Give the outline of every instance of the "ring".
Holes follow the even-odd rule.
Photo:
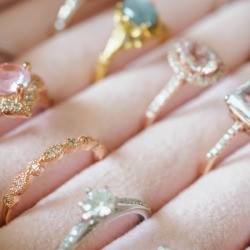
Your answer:
[[[109,65],[111,61],[116,54],[122,50],[135,49],[141,48],[145,43],[151,40],[156,37],[161,37],[161,42],[167,38],[167,30],[163,23],[160,19],[155,8],[152,3],[148,0],[124,0],[123,3],[119,2],[116,6],[116,9],[114,15],[114,23],[115,27],[103,51],[100,55],[98,59],[95,71],[94,78],[95,82],[100,80],[104,78],[107,73]]]
[[[95,139],[87,135],[83,135],[77,138],[70,138],[66,139],[63,143],[54,145],[46,149],[39,158],[29,163],[28,164],[25,171],[17,176],[13,181],[10,187],[8,194],[4,195],[3,199],[2,214],[2,224],[6,224],[10,222],[13,210],[19,202],[20,198],[18,197],[23,194],[28,188],[33,177],[36,176],[41,175],[48,164],[55,160],[62,158],[63,155],[80,150],[84,150],[87,151],[92,150],[94,154],[96,160],[101,160],[106,156],[108,152],[105,146],[101,144]]]
[[[71,249],[77,245],[82,239],[94,229],[101,224],[105,223],[122,216],[130,214],[138,214],[142,220],[147,219],[151,214],[151,208],[145,203],[140,200],[131,198],[122,198],[116,197],[112,195],[108,188],[104,187],[96,190],[87,189],[87,198],[82,202],[77,203],[83,211],[82,217],[79,223],[72,228],[63,240],[60,245],[58,249],[61,250],[67,250]]]
[[[213,167],[217,158],[231,141],[240,133],[248,133],[249,135],[250,129],[250,80],[242,85],[233,92],[225,97],[225,100],[230,112],[232,118],[235,122],[232,127],[228,130],[216,144],[207,154],[205,167],[203,170],[203,174],[208,173]]]
[[[30,63],[24,63],[21,65],[12,64],[8,63],[4,63],[0,65],[0,116],[6,115],[4,116],[26,117],[30,117],[34,111],[35,107],[39,105],[40,108],[46,108],[52,105],[52,102],[50,98],[43,82],[39,76],[30,73]]]
[[[223,75],[225,71],[225,66],[221,58],[211,49],[205,45],[200,42],[197,42],[183,38],[174,44],[174,50],[168,53],[168,61],[170,66],[175,74],[171,78],[167,84],[159,93],[153,100],[148,107],[145,116],[145,126],[151,125],[156,119],[164,107],[170,99],[184,83],[192,83],[202,87],[206,87],[215,84]]]
[[[63,4],[60,7],[57,13],[53,28],[55,33],[59,32],[65,29],[69,24],[73,16],[76,12],[81,2],[85,1],[83,0],[64,0]]]

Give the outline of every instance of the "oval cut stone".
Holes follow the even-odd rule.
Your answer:
[[[3,63],[5,64],[0,64],[0,94],[4,95],[9,94],[15,93],[18,87],[18,85],[22,84],[25,87],[29,84],[31,76],[29,70],[21,65],[17,65],[8,63]]]
[[[147,0],[124,0],[122,8],[123,14],[127,16],[132,23],[139,26],[144,24],[148,26],[148,27],[152,27],[157,24],[158,16],[155,8],[151,2]]]
[[[218,63],[217,56],[213,51],[203,44],[202,44],[198,42],[188,40],[184,40],[177,44],[179,48],[178,52],[181,63],[188,69],[192,72],[197,73],[203,74],[207,75],[215,72],[218,68]]]

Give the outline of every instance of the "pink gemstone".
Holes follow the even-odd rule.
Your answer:
[[[178,54],[182,65],[188,69],[190,71],[194,73],[203,74],[207,75],[215,72],[218,68],[218,57],[213,51],[203,44],[198,42],[187,40],[182,40],[182,41],[178,43]]]
[[[5,64],[0,64],[0,94],[4,95],[9,94],[15,93],[17,89],[19,84],[21,84],[25,87],[29,84],[31,76],[29,70],[21,65],[10,64],[8,63],[3,63]]]

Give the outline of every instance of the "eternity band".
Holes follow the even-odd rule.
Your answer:
[[[145,203],[138,199],[128,198],[119,198],[112,195],[108,188],[100,188],[102,189],[94,190],[88,189],[87,192],[88,197],[83,202],[79,202],[79,206],[83,209],[84,213],[83,213],[81,221],[70,230],[59,246],[58,250],[67,250],[74,249],[82,239],[98,226],[111,221],[125,215],[134,214],[138,214],[141,220],[147,219],[151,214],[151,208]]]

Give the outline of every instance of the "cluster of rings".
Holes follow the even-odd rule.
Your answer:
[[[196,41],[186,38],[182,38],[175,42],[171,49],[167,51],[167,57],[168,63],[174,73],[166,85],[149,104],[145,113],[144,128],[153,124],[181,86],[185,84],[193,84],[202,88],[208,87],[217,83],[226,74],[226,67],[218,54],[200,41]],[[142,47],[153,39],[157,39],[161,42],[167,39],[170,35],[169,29],[164,25],[152,3],[147,0],[139,0],[142,9],[135,8],[132,0],[126,0],[117,4],[114,16],[114,29],[104,49],[99,55],[94,73],[94,82],[98,82],[106,76],[112,59],[123,50],[137,49]],[[30,117],[39,108],[48,108],[53,104],[45,87],[43,80],[38,76],[31,73],[30,63],[24,63],[20,65],[5,62],[0,65],[0,116],[15,117]],[[128,198],[120,198],[112,195],[107,187],[94,190],[92,189],[87,190],[87,199],[78,203],[83,212],[78,224],[73,227],[61,242],[58,250],[66,250],[71,249],[77,245],[81,239],[91,232],[94,228],[112,219],[131,213],[136,213],[143,219],[149,218],[151,211],[150,206],[138,199]],[[11,221],[11,215],[14,209],[18,204],[20,197],[28,188],[33,177],[41,175],[51,161],[59,159],[64,155],[81,149],[93,151],[96,159],[101,161],[107,154],[107,148],[96,139],[86,135],[75,138],[68,138],[62,143],[54,145],[48,148],[36,159],[27,164],[26,169],[15,178],[10,186],[9,191],[2,199],[2,208],[1,221],[3,225]],[[250,133],[250,82],[245,83],[224,98],[234,121],[232,126],[207,154],[202,170],[202,174],[208,173],[215,165],[215,161],[231,140],[239,133]],[[68,25],[79,6],[83,4],[84,0],[65,0],[58,12],[54,24],[54,32],[62,31]],[[7,61],[11,59],[5,55],[1,55]],[[157,250],[170,248],[159,246]],[[140,14],[140,18],[135,17],[138,11]],[[145,8],[147,13],[142,15]]]

